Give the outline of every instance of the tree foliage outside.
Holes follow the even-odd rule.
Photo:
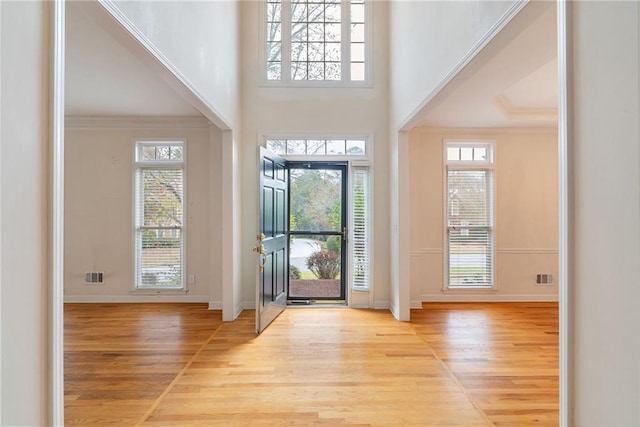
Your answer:
[[[452,241],[462,240],[468,244],[473,241],[475,234],[469,229],[491,227],[491,196],[490,172],[485,170],[449,170],[447,182],[448,192],[448,218],[449,234]]]
[[[290,56],[291,70],[282,70],[282,3],[278,1],[267,2],[267,47],[266,51],[267,67],[267,79],[272,80],[282,80],[282,72],[290,72],[291,80],[341,80],[341,8],[339,2],[332,3],[314,2],[291,2],[291,19],[290,52],[284,53]]]
[[[307,259],[307,266],[312,273],[319,279],[326,279],[335,280],[341,272],[341,264],[340,255],[335,252],[327,250],[320,250],[310,255]]]
[[[295,220],[290,226],[291,231],[340,231],[341,221],[341,201],[342,197],[341,178],[341,172],[336,170],[291,169],[290,214]]]
[[[181,227],[183,218],[182,205],[183,173],[182,169],[142,169],[143,203],[143,213],[142,224],[146,227]],[[180,247],[180,241],[177,231],[157,229],[146,229],[143,233],[143,247],[149,248],[162,247]]]

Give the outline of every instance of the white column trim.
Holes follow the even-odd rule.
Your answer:
[[[569,146],[570,142],[568,93],[570,89],[571,61],[569,50],[571,45],[570,36],[570,17],[571,8],[570,3],[565,0],[557,0],[557,40],[558,84],[558,129],[559,181],[559,260],[558,294],[559,304],[559,426],[566,427],[573,425],[573,418],[569,411],[573,392],[570,382],[572,377],[571,368],[571,353],[570,338],[573,332],[570,320],[571,308],[570,301],[571,297],[570,292],[571,283],[569,241],[572,236],[569,220],[569,213],[572,209],[570,197],[573,193],[569,179]]]
[[[49,225],[49,266],[50,288],[48,300],[49,312],[48,332],[49,340],[49,384],[48,391],[49,397],[48,424],[54,426],[64,426],[64,343],[63,333],[64,323],[63,306],[64,266],[64,113],[65,61],[65,0],[55,0],[51,7],[52,52],[50,60],[52,67],[50,77],[52,96],[50,128],[51,135],[50,158]]]
[[[221,189],[222,199],[221,204],[222,208],[221,239],[223,243],[221,264],[222,274],[222,315],[223,321],[234,321],[240,313],[237,307],[240,303],[236,298],[236,291],[239,287],[239,264],[240,256],[239,249],[241,241],[240,237],[238,199],[239,200],[237,170],[237,142],[232,131],[224,130],[222,134],[222,170]]]
[[[0,326],[0,423],[2,419],[2,401],[3,403],[2,394],[2,354],[2,329]],[[2,317],[2,255],[1,244],[0,247],[0,320]],[[0,196],[0,243],[2,240],[2,199]],[[2,73],[1,46],[0,47],[0,99],[1,101],[2,88],[1,77]],[[2,120],[0,119],[0,159],[2,159]],[[2,23],[2,7],[0,4],[0,35],[1,37]],[[2,188],[2,167],[0,161],[0,193]],[[0,117],[3,117],[1,103],[0,101]]]
[[[409,207],[409,187],[410,183],[408,163],[409,165],[409,133],[402,131],[398,133],[397,150],[398,150],[397,157],[398,164],[397,169],[397,183],[398,201],[397,226],[398,251],[397,276],[398,298],[396,301],[397,307],[393,307],[398,311],[395,314],[397,319],[403,321],[410,321],[410,235],[409,226],[410,222]]]

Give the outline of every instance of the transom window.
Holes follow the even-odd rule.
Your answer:
[[[279,155],[310,156],[364,156],[366,153],[366,139],[266,139],[266,147],[270,150]]]
[[[450,289],[455,288],[490,288],[494,287],[493,224],[493,168],[492,145],[488,143],[461,143],[451,142],[446,144],[445,156],[446,170],[446,188],[445,201],[446,209],[447,263],[446,274],[447,280],[446,287]]]
[[[184,197],[185,193],[184,176],[184,141],[141,141],[136,143],[135,184],[135,289],[184,289]]]
[[[266,0],[266,81],[271,82],[279,82],[287,84],[297,82],[366,82],[369,78],[366,65],[368,60],[367,45],[367,3],[363,0]]]

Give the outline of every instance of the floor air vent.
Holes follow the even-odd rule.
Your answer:
[[[104,284],[104,273],[102,272],[87,272],[89,273],[85,273],[85,284]]]

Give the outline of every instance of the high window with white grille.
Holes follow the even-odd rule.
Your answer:
[[[265,52],[264,57],[266,83],[307,84],[311,82],[329,82],[350,84],[370,81],[370,74],[367,65],[370,61],[368,37],[370,21],[368,17],[370,4],[364,0],[266,0]]]
[[[492,145],[488,143],[447,142],[445,151],[446,173],[446,191],[445,195],[446,215],[446,266],[447,288],[492,288],[494,284],[494,261],[493,168]]]
[[[136,143],[135,182],[135,289],[184,289],[184,208],[185,182],[184,161],[185,149],[183,141],[140,141]]]

